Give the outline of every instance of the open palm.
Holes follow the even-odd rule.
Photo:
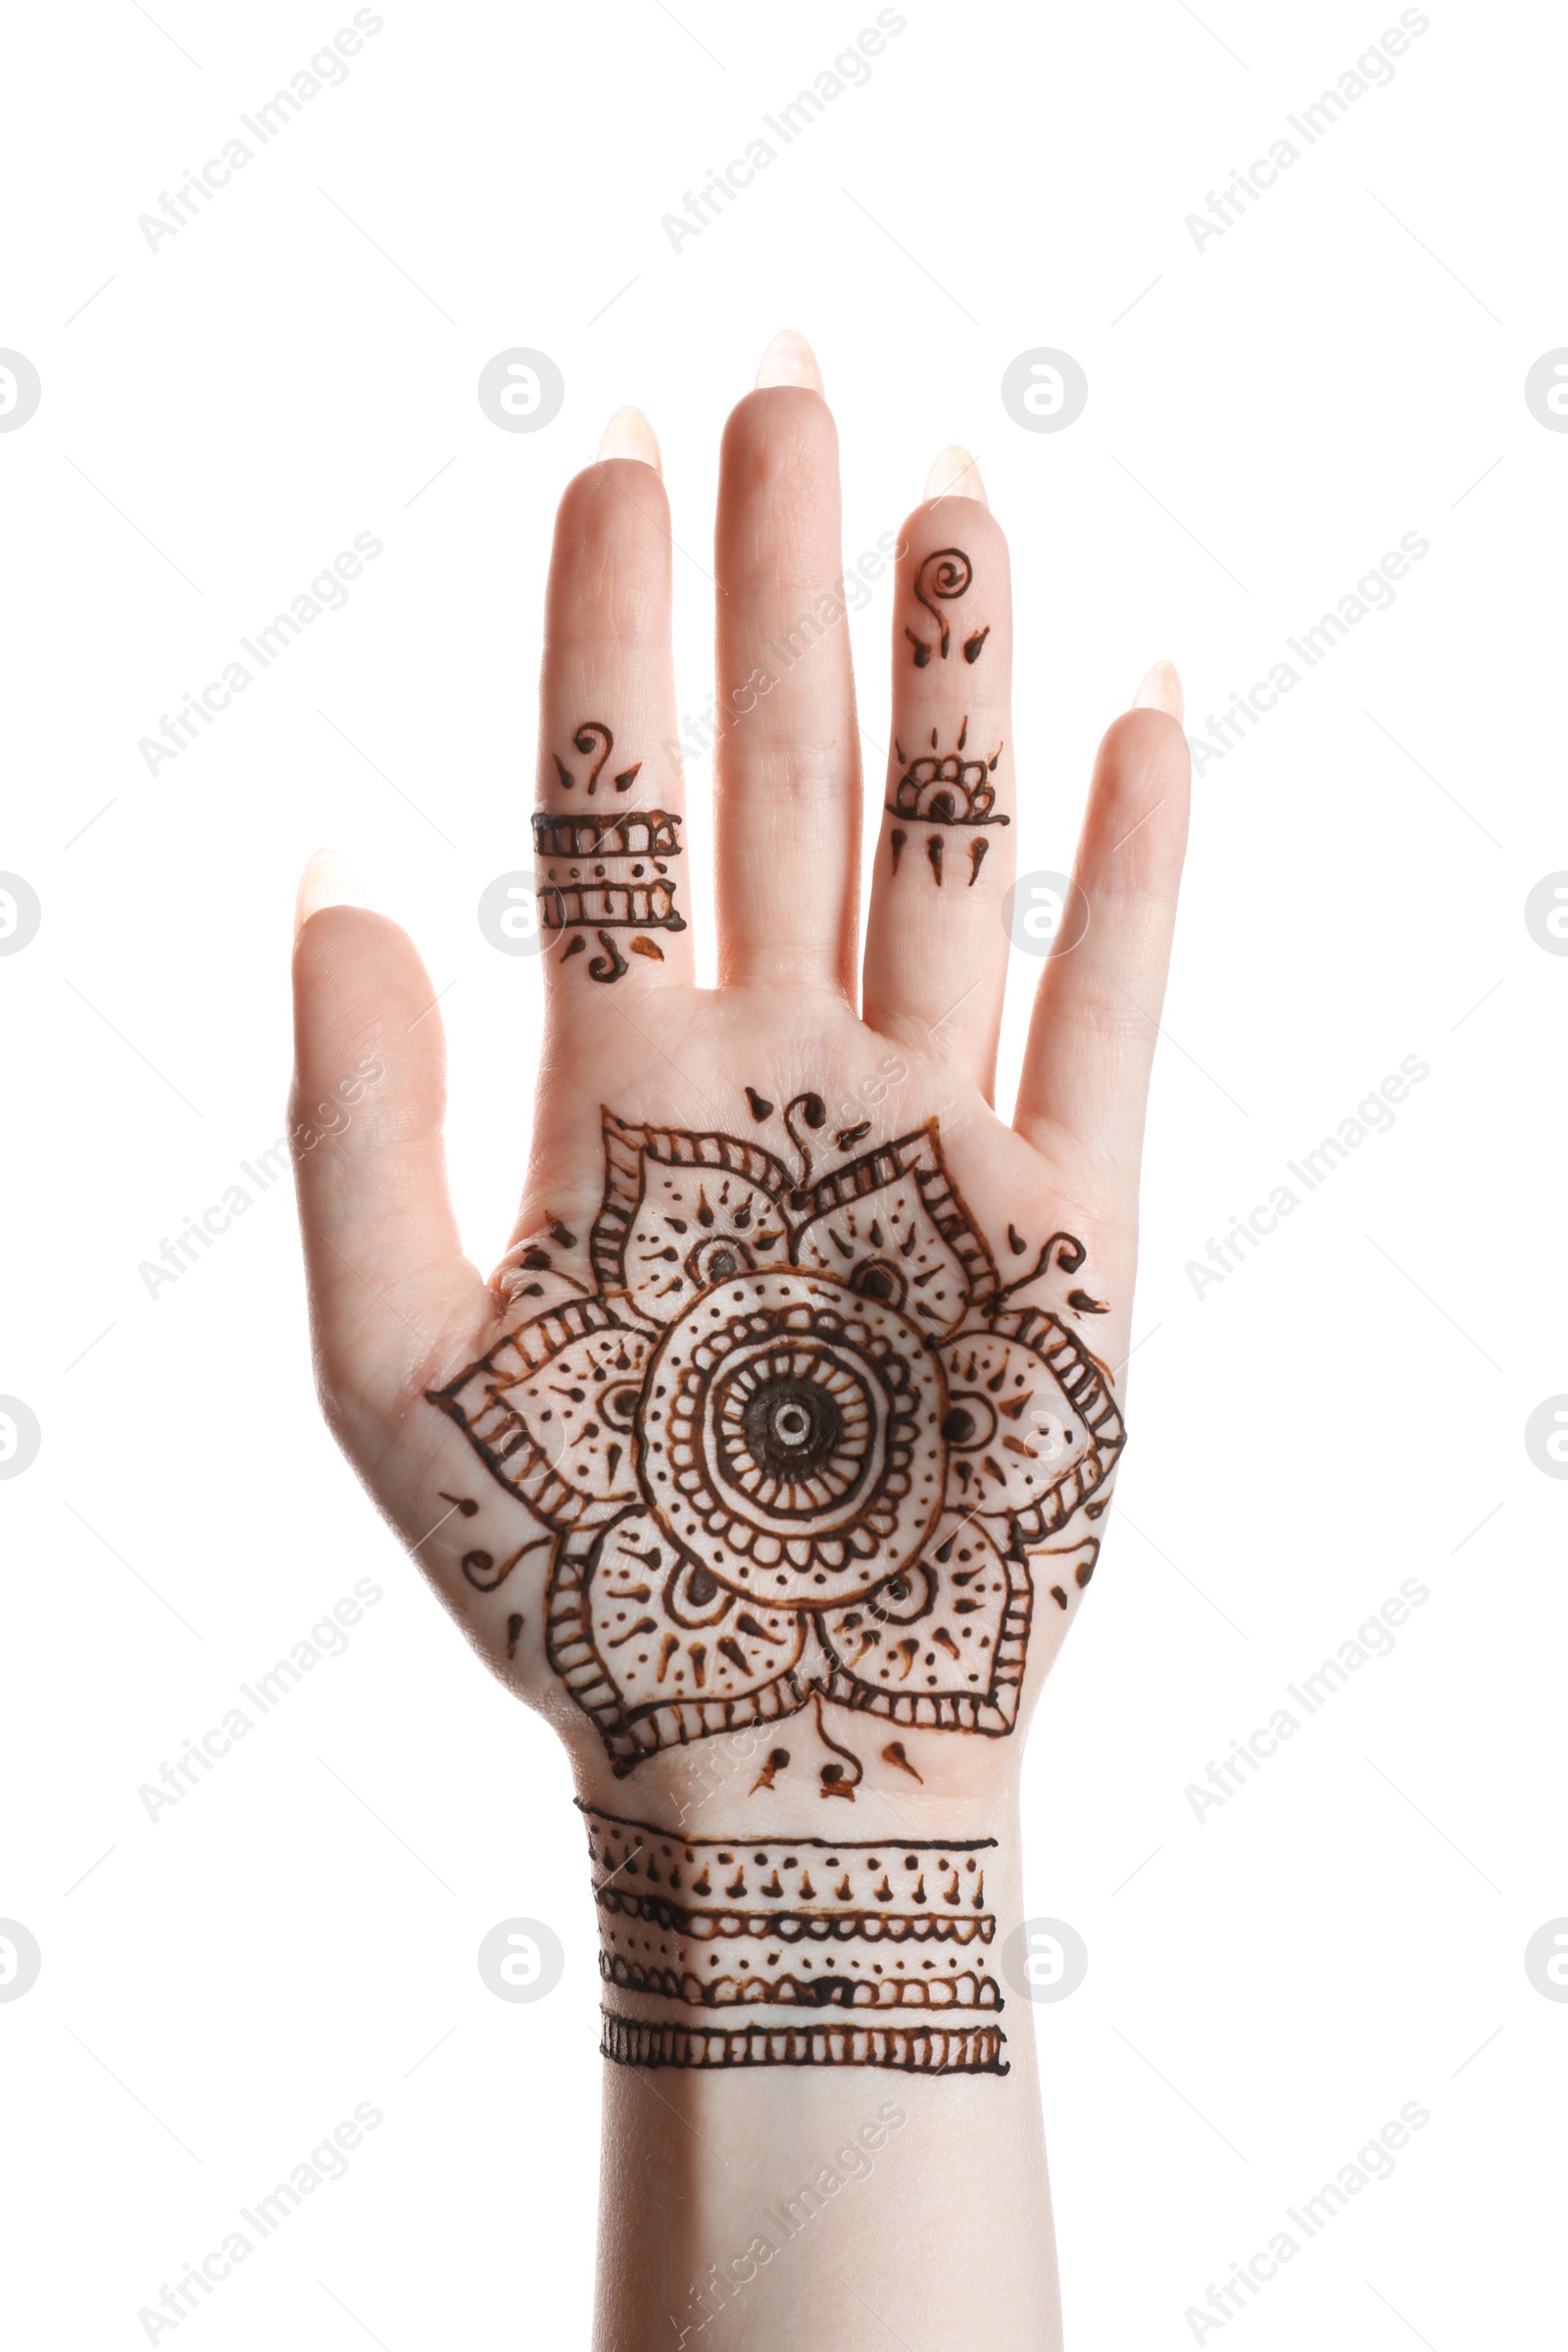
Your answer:
[[[307,873],[296,960],[300,1199],[323,1403],[348,1455],[479,1651],[566,1737],[587,1798],[669,1802],[722,1783],[724,1819],[767,1828],[774,1789],[853,1801],[880,1787],[919,1805],[977,1794],[1008,1752],[1094,1570],[1123,1431],[1116,1387],[1128,1345],[1142,1122],[1186,830],[1188,758],[1168,670],[1101,746],[1069,906],[1043,970],[1013,1123],[989,1101],[1007,965],[1015,804],[1007,547],[960,452],[904,525],[895,554],[892,727],[862,961],[859,923],[860,759],[842,573],[835,430],[805,346],[783,337],[724,433],[717,528],[716,990],[697,989],[670,648],[670,531],[652,435],[629,412],[561,503],[550,581],[533,849],[547,1012],[531,1160],[514,1241],[489,1284],[463,1255],[444,1185],[442,1040],[426,975],[406,934],[336,888],[325,859]],[[346,1126],[323,1113],[368,1068]]]

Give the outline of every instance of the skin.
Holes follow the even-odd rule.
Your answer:
[[[762,663],[776,680],[721,733],[715,763],[717,989],[693,983],[694,899],[685,857],[673,868],[688,928],[606,987],[551,946],[542,957],[546,1016],[531,1153],[512,1246],[489,1283],[461,1250],[443,1164],[444,1051],[433,987],[401,928],[308,875],[295,956],[297,1073],[291,1122],[307,1126],[368,1054],[380,1067],[347,1123],[297,1155],[299,1200],[322,1407],[349,1459],[482,1658],[561,1732],[583,1802],[703,1836],[998,1839],[986,1880],[1001,1941],[1022,1914],[1016,1787],[1028,1718],[1071,1616],[1037,1595],[1022,1707],[1012,1736],[903,1735],[917,1780],[878,1760],[882,1739],[853,1740],[867,1760],[853,1818],[816,1819],[820,1748],[809,1709],[781,1727],[797,1768],[779,1789],[754,1788],[766,1733],[716,1737],[653,1756],[617,1782],[594,1726],[560,1686],[543,1653],[543,1546],[488,1594],[469,1587],[460,1560],[478,1544],[500,1560],[541,1532],[426,1397],[542,1306],[595,1285],[586,1246],[604,1187],[601,1104],[628,1120],[785,1144],[747,1115],[747,1084],[780,1104],[809,1089],[872,1121],[868,1146],[939,1119],[946,1165],[1009,1280],[1008,1224],[1035,1246],[1062,1228],[1087,1245],[1079,1283],[1110,1310],[1080,1330],[1113,1374],[1129,1350],[1142,1129],[1186,834],[1190,763],[1180,723],[1164,709],[1138,708],[1112,722],[1097,759],[1075,871],[1092,918],[1079,946],[1043,962],[1018,1099],[1008,1122],[991,1102],[1008,947],[1001,906],[1012,875],[1016,824],[988,828],[986,864],[968,888],[968,833],[955,834],[939,891],[914,825],[897,876],[883,817],[861,948],[859,739],[847,628],[828,625],[787,668],[770,653],[842,575],[836,430],[809,366],[742,399],[724,430],[715,549],[720,704]],[[931,2342],[995,2347],[1057,2344],[1059,2310],[1029,2003],[1007,1994],[1007,2075],[926,2079],[873,2067],[655,2073],[606,2066],[597,2333],[603,2352],[695,2341],[702,2316],[736,2348]],[[554,761],[587,716],[606,719],[621,755],[648,762],[628,805],[683,810],[670,644],[670,517],[656,463],[610,456],[569,482],[560,508],[550,576],[541,697],[538,805],[564,807]],[[1001,748],[997,809],[1015,812],[1008,550],[971,471],[956,492],[922,503],[904,522],[894,591],[892,741],[951,749],[966,716],[971,754]],[[961,628],[990,627],[981,660],[913,663],[905,628],[936,634],[912,588],[923,556],[956,543],[975,566]],[[744,2252],[779,2206],[828,2165],[842,2185],[768,2260]],[[521,1297],[523,1255],[542,1247],[551,1262],[542,1297]],[[1054,1274],[1018,1298],[1059,1309],[1065,1283]],[[841,1737],[861,1719],[825,1709],[827,1730]],[[696,2291],[734,2256],[731,2286]],[[476,1497],[478,1515],[456,1514],[443,1495]]]

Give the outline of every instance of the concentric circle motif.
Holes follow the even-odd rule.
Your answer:
[[[750,1273],[702,1297],[673,1324],[648,1367],[641,1420],[641,1482],[654,1511],[671,1538],[724,1587],[780,1605],[822,1605],[865,1593],[914,1558],[943,1505],[947,1397],[941,1363],[922,1333],[898,1310],[830,1279],[782,1270]]]
[[[779,1535],[827,1532],[858,1517],[865,1489],[884,1456],[888,1397],[874,1372],[841,1346],[820,1344],[814,1337],[804,1346],[790,1339],[739,1350],[711,1385],[708,1412],[715,1484],[740,1514]]]

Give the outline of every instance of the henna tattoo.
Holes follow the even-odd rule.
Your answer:
[[[765,2065],[871,2065],[941,2076],[957,2073],[1006,2075],[1011,2069],[1000,2056],[1006,2037],[995,2027],[954,2029],[942,2028],[752,2027],[733,2031],[637,2023],[602,2010],[601,2055],[623,2065],[651,2068],[669,2066],[706,2069]]]
[[[903,1741],[891,1741],[881,1749],[882,1760],[891,1763],[923,1786],[923,1777],[909,1761]]]
[[[748,1792],[754,1794],[760,1790],[772,1788],[776,1775],[790,1765],[790,1751],[782,1747],[776,1747],[770,1751],[761,1771]]]
[[[676,885],[669,875],[669,862],[680,857],[679,816],[659,808],[612,814],[536,811],[532,819],[536,854],[545,874],[537,892],[542,931],[567,934],[562,961],[584,950],[583,931],[593,931],[601,952],[586,966],[589,977],[605,985],[618,981],[630,967],[612,935],[617,929],[637,932],[629,943],[631,953],[662,962],[662,951],[648,934],[651,930],[683,931],[687,925],[674,906]]]
[[[1043,1566],[1047,1560],[1063,1562],[1061,1572],[1064,1576],[1067,1572],[1065,1563],[1072,1562],[1072,1580],[1079,1590],[1086,1588],[1094,1573],[1100,1550],[1100,1539],[1090,1538],[1063,1550],[1048,1549],[1034,1555]],[[1051,1596],[1064,1612],[1069,1605],[1069,1596],[1062,1583],[1050,1586]]]
[[[600,956],[592,959],[586,968],[590,978],[601,983],[612,983],[621,977],[630,968],[607,931],[600,929],[597,934],[601,951]]]
[[[485,1549],[475,1549],[464,1554],[461,1564],[465,1578],[477,1591],[487,1592],[498,1589],[525,1555],[548,1544],[548,1538],[539,1538],[520,1546],[508,1558],[498,1565],[492,1553]]]
[[[996,789],[991,780],[1004,749],[1000,743],[988,760],[966,759],[967,716],[961,722],[955,751],[944,755],[939,750],[939,731],[931,729],[930,751],[911,758],[896,740],[894,750],[901,771],[885,806],[889,815],[925,822],[938,828],[927,835],[926,854],[939,888],[944,880],[944,830],[1007,825],[1011,818],[996,810]],[[968,887],[973,887],[991,844],[982,837],[971,842]],[[900,826],[891,832],[894,875],[908,834]]]
[[[820,1096],[812,1092],[796,1098],[787,1104],[784,1116],[786,1129],[801,1160],[800,1187],[809,1187],[815,1152],[809,1140],[826,1122],[826,1105]]]
[[[613,733],[604,722],[588,721],[578,728],[572,738],[573,748],[583,757],[591,757],[597,749],[598,757],[589,774],[586,786],[587,795],[594,796],[600,775],[608,761],[613,746]],[[627,791],[640,771],[641,761],[613,776],[614,789],[621,794]],[[558,753],[554,757],[558,777],[564,789],[574,790],[576,779]]]
[[[1069,1275],[1077,1273],[1085,1263],[1087,1253],[1084,1244],[1076,1237],[1060,1231],[1052,1234],[1041,1247],[1032,1269],[1006,1286],[1001,1295],[1004,1298],[1027,1287],[1049,1270],[1053,1250],[1056,1250],[1055,1263],[1057,1269]],[[1020,1253],[1025,1245],[1017,1243],[1016,1248]]]
[[[524,1615],[519,1612],[513,1612],[508,1615],[507,1626],[507,1657],[509,1661],[514,1660],[517,1641],[524,1625]]]
[[[764,1098],[754,1088],[747,1086],[745,1091],[749,1106],[755,1119],[760,1122],[771,1116],[775,1106],[773,1102]]]
[[[939,629],[938,650],[943,661],[950,655],[951,632],[947,614],[938,609],[940,604],[962,598],[973,580],[973,567],[967,555],[955,547],[933,552],[923,559],[916,573],[913,591],[917,602],[931,614]],[[913,648],[913,665],[918,668],[929,665],[932,646],[907,626],[904,632]],[[989,626],[966,639],[963,648],[964,660],[971,664],[977,660],[989,631]]]
[[[607,1986],[663,2006],[655,2017],[604,2009],[604,2055],[633,2065],[853,2064],[908,2067],[935,2073],[1008,2071],[1001,2055],[1006,2036],[991,2022],[1005,2004],[988,1962],[997,1925],[985,1899],[984,1859],[997,1848],[993,1838],[905,1844],[808,1838],[764,1840],[691,1838],[583,1806],[601,1931],[600,1975]],[[864,2015],[889,2011],[942,2013],[943,2025],[877,2026]],[[804,2026],[766,2011],[849,2012],[844,2025]],[[690,2013],[721,2012],[710,2026]]]
[[[902,771],[886,806],[891,814],[946,826],[1007,825],[1010,817],[995,812],[996,790],[990,779],[998,766],[1004,746],[1000,743],[988,760],[963,759],[967,741],[967,716],[961,721],[955,751],[944,756],[939,750],[939,729],[932,728],[929,751],[911,758],[895,739],[894,751]]]
[[[1087,1253],[1075,1236],[1054,1232],[1028,1274],[1006,1285],[946,1167],[935,1121],[815,1173],[825,1103],[807,1093],[784,1111],[799,1173],[759,1143],[603,1118],[606,1191],[588,1244],[597,1292],[532,1316],[428,1400],[464,1431],[487,1470],[546,1530],[498,1566],[489,1550],[467,1554],[463,1571],[481,1590],[494,1590],[526,1552],[548,1550],[545,1651],[576,1702],[595,1722],[617,1776],[669,1745],[833,1706],[909,1729],[1005,1736],[1015,1723],[1031,1623],[1031,1559],[1106,1487],[1125,1440],[1109,1375],[1051,1307],[1013,1305],[1014,1293],[1049,1271],[1077,1274]],[[852,1796],[864,1767],[824,1730],[840,1768],[821,1792]]]
[[[815,1719],[818,1736],[834,1759],[819,1767],[820,1795],[824,1798],[841,1797],[854,1803],[856,1789],[863,1778],[863,1767],[855,1753],[831,1738],[823,1723],[821,1693],[815,1693]]]

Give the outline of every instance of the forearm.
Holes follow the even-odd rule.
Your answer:
[[[1006,1980],[1003,1951],[1022,1913],[1017,1820],[1011,1797],[943,1810],[946,1840],[918,1806],[862,1795],[840,1842],[817,1821],[807,1838],[780,1840],[758,1801],[732,1794],[727,1810],[747,1836],[722,1838],[723,1803],[631,1803],[623,1784],[587,1821],[604,1958],[605,2063],[597,2341],[603,2352],[657,2352],[709,2339],[756,2352],[929,2342],[935,2317],[948,2346],[1038,2352],[1060,2343],[1055,2265],[1029,2005]]]

